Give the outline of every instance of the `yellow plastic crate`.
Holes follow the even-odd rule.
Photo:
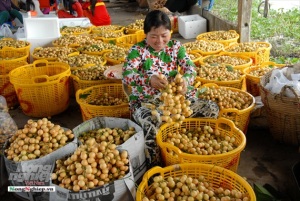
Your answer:
[[[152,195],[155,188],[153,185],[153,178],[156,176],[161,176],[165,179],[169,177],[179,177],[185,175],[189,176],[193,178],[198,178],[203,175],[207,182],[211,184],[214,189],[221,187],[224,189],[237,190],[246,195],[250,198],[249,201],[256,201],[256,197],[253,189],[249,183],[243,178],[237,174],[231,171],[221,167],[213,165],[208,164],[194,163],[186,163],[184,164],[180,164],[169,166],[163,168],[158,166],[150,169],[145,173],[141,182],[138,187],[136,194],[136,201],[143,201],[143,197],[146,195],[150,197]]]
[[[72,44],[67,45],[67,47],[73,48],[77,48],[81,46],[81,44],[74,43]],[[56,44],[58,43],[54,40],[53,42],[52,40],[52,45],[55,47],[66,47],[63,45]]]
[[[126,26],[124,32],[125,30],[125,34],[135,34],[136,32],[143,31],[143,29],[134,29],[126,28]]]
[[[237,55],[249,57],[251,58],[253,63],[252,65],[258,65],[269,61],[270,57],[270,53],[272,46],[270,43],[264,42],[246,42],[244,43],[237,43],[224,48],[224,52],[229,53],[230,53],[233,55]],[[238,48],[245,45],[249,45],[266,46],[264,47],[260,47],[255,50],[257,51],[254,51],[250,52],[249,50],[245,49],[244,52],[239,52],[233,51],[236,47],[236,49],[240,49]]]
[[[28,116],[35,117],[49,117],[60,113],[67,109],[69,105],[69,77],[71,73],[69,65],[63,62],[49,62],[46,60],[38,60],[30,64],[16,68],[9,73],[10,82],[14,85],[15,90],[17,94],[20,105],[24,114]]]
[[[91,32],[92,27],[91,26],[89,27],[79,27],[83,29],[84,30],[80,32],[76,32],[70,33],[64,30],[64,28],[61,28],[60,31],[61,34],[64,35],[70,34],[75,35],[90,34]],[[74,27],[65,27],[65,29],[71,29]]]
[[[24,47],[19,47],[17,48],[9,46],[4,46],[3,45],[7,43],[4,41],[13,41],[17,43],[17,40],[15,40],[11,38],[2,38],[0,41],[0,46],[2,46],[4,47],[0,48],[1,54],[2,55],[6,55],[6,57],[18,57],[18,58],[22,57],[26,57],[26,61],[29,62],[30,49],[31,45],[29,42],[25,41],[20,41],[20,43],[24,43]],[[2,40],[2,44],[1,42]]]
[[[199,62],[203,65],[203,64],[207,64],[209,63],[208,60],[211,59],[217,58],[223,56],[228,56],[232,58],[235,58],[244,60],[245,62],[244,64],[236,65],[234,63],[230,63],[222,62],[233,66],[234,69],[242,70],[252,65],[252,59],[250,57],[239,55],[234,55],[227,53],[222,52],[216,55],[210,55],[200,58]]]
[[[247,75],[242,75],[239,80],[222,81],[212,80],[205,79],[198,76],[197,76],[195,80],[201,82],[201,85],[207,84],[211,83],[219,85],[217,86],[232,87],[238,89],[243,89],[244,84],[244,80],[246,76]]]
[[[263,64],[256,66],[252,66],[245,68],[243,72],[245,73],[246,77],[246,81],[247,91],[254,96],[260,96],[260,92],[259,88],[260,78],[262,77],[259,77],[249,74],[253,71],[263,68],[271,68],[269,69],[277,68],[281,68],[287,65],[283,64],[279,64],[272,62],[264,62]]]
[[[104,56],[105,53],[113,51],[110,49],[106,49],[104,50],[95,52],[83,51],[82,52],[82,53],[92,55]],[[107,60],[106,61],[107,63]]]
[[[6,51],[1,51],[0,49],[0,75],[4,75],[9,73],[12,70],[20,66],[22,66],[28,64],[27,61],[28,56],[16,57],[9,57]]]
[[[196,37],[196,40],[205,40],[218,42],[224,44],[225,47],[233,44],[237,43],[239,38],[239,34],[234,30],[230,30],[226,31],[225,30],[221,30],[219,31],[213,31],[200,34]],[[219,41],[218,39],[219,37]]]
[[[115,79],[96,80],[82,80],[78,78],[80,77],[73,75],[70,76],[70,77],[73,83],[74,92],[78,91],[80,89],[86,89],[86,88],[102,84],[119,83],[121,84],[122,82],[121,80]]]
[[[107,55],[111,52],[107,52],[103,54],[104,58],[107,60],[107,64],[110,65],[115,65],[120,64],[126,61],[124,60],[127,58],[123,57],[125,58],[112,58]]]
[[[139,42],[145,39],[146,36],[142,30],[140,31],[138,31],[134,33],[125,35],[121,37],[117,38],[116,43],[118,45],[129,47],[130,47]]]
[[[7,104],[7,105],[9,108],[17,106],[19,104],[16,92],[13,85],[10,81],[8,73],[4,75],[0,75],[0,95],[4,96],[6,100]]]
[[[193,42],[188,42],[183,44],[183,46],[185,46],[187,51],[190,52],[194,52],[199,53],[204,56],[211,55],[219,54],[223,50],[225,46],[221,43],[213,41],[197,40]],[[202,44],[203,42],[207,43],[206,46],[206,47],[209,46],[213,47],[216,46],[217,43],[218,47],[219,48],[214,48],[214,49],[209,51],[205,51],[200,49],[199,44],[198,45],[198,46],[195,44],[200,43],[198,41],[203,41]]]
[[[90,61],[87,61],[87,59],[85,59],[86,61],[81,63],[85,64],[82,66],[76,66],[70,65],[72,71],[72,69],[81,68],[86,68],[94,65],[98,65],[105,66],[107,62],[105,58],[103,56],[99,55],[87,55],[94,58],[100,57],[98,58],[100,58],[102,62],[100,63],[86,63]],[[73,57],[78,57],[86,55],[87,54],[80,54],[79,52],[75,52],[73,53],[72,53],[68,55],[68,59],[72,58]]]
[[[129,34],[127,34],[121,37],[117,38],[116,43],[118,45],[127,46],[125,47],[130,47],[139,42],[144,40],[146,37],[146,35],[143,30],[137,30],[139,31],[135,31]],[[171,35],[173,32],[174,31],[171,31]]]
[[[138,42],[139,42],[137,38],[137,34],[133,33],[135,34],[131,34],[125,35],[116,39],[116,45],[120,45],[122,46],[129,47],[129,48]]]
[[[139,30],[134,33],[137,35],[137,40],[138,42],[144,40],[146,37],[146,33],[145,35],[144,30]],[[174,31],[171,31],[171,35],[173,32]]]
[[[76,93],[76,101],[80,106],[83,121],[85,121],[98,116],[102,117],[106,116],[107,117],[111,117],[130,118],[129,104],[125,103],[120,105],[110,106],[104,106],[92,105],[88,103],[92,100],[93,100],[101,95],[105,93],[114,97],[123,99],[127,99],[127,97],[123,90],[122,84],[114,83],[110,83],[112,84],[103,84],[90,87],[83,89],[79,89]]]
[[[58,58],[60,55],[55,55],[57,56],[56,58],[54,57],[40,57],[36,55],[35,54],[36,50],[37,52],[38,50],[44,48],[42,47],[36,47],[33,51],[31,55],[34,61],[35,60],[46,60],[51,62],[55,62],[58,61]],[[74,48],[68,48],[73,52],[67,55],[70,56],[72,56],[74,54],[79,54],[79,52]],[[47,48],[51,48],[51,49],[57,48],[61,49],[59,48],[65,48],[63,47],[45,47]]]
[[[198,64],[200,61],[202,57],[203,56],[199,53],[191,51],[192,52],[188,52],[188,54],[193,62],[195,63],[193,64]]]
[[[118,42],[116,42],[117,40],[117,38],[111,38],[99,37],[94,38],[97,40],[100,40],[104,42],[105,43],[115,44],[114,45]]]
[[[235,88],[219,86],[215,84],[209,83],[210,84],[205,84],[200,87],[199,89],[201,90],[201,88],[206,87],[211,87],[220,88],[220,87],[224,88],[228,90],[241,92],[242,93],[246,95],[244,96],[251,96],[252,98],[252,102],[250,106],[249,107],[242,110],[239,110],[235,108],[221,109],[219,113],[219,117],[223,117],[233,121],[237,128],[239,128],[245,134],[247,133],[249,121],[250,121],[250,115],[255,105],[255,98],[249,93],[244,90],[240,90]]]
[[[235,126],[233,122],[227,119],[223,118],[216,119],[200,118],[187,118],[182,123],[179,128],[175,128],[175,123],[168,124],[168,123],[162,125],[159,130],[157,134],[156,139],[157,143],[160,148],[163,162],[166,166],[170,165],[186,163],[198,163],[211,164],[229,169],[237,173],[241,151],[245,148],[246,143],[246,139],[244,133]],[[191,130],[199,127],[203,128],[205,126],[209,126],[213,129],[218,129],[221,135],[227,136],[234,137],[236,141],[235,142],[236,148],[226,153],[219,154],[213,155],[205,155],[191,154],[182,152],[179,148],[171,144],[166,142],[166,140],[169,134],[174,132],[179,131],[183,128],[187,130]]]
[[[123,33],[125,28],[124,26],[118,25],[104,25],[102,26],[92,26],[91,29],[91,33],[97,33],[95,34],[105,31],[115,32],[115,33],[119,32]]]

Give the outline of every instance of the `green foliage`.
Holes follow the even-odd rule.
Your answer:
[[[295,9],[290,10],[285,12],[282,9],[278,10],[274,10],[270,9],[267,18],[263,17],[263,15],[258,12],[258,7],[261,0],[252,0],[252,8],[251,31],[250,35],[252,41],[266,41],[272,44],[272,51],[271,49],[272,60],[281,63],[295,63],[299,62],[300,54],[300,17],[299,10]],[[214,6],[211,12],[223,19],[237,25],[238,7],[238,0],[215,0]]]

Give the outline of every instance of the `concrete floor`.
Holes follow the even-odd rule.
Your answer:
[[[238,170],[238,174],[243,177],[247,178],[251,185],[255,183],[262,185],[267,183],[271,185],[276,189],[288,196],[293,197],[293,201],[299,201],[300,197],[295,196],[296,193],[300,194],[300,189],[295,183],[294,177],[292,177],[292,167],[296,162],[300,161],[300,154],[297,146],[293,146],[282,144],[273,140],[272,136],[268,130],[268,125],[265,116],[252,116],[250,120],[248,131],[246,135],[247,139],[247,143],[246,147],[242,153]],[[143,17],[145,13],[143,9],[138,8],[135,3],[106,3],[110,14],[112,18],[112,24],[126,25],[135,21],[135,20]],[[71,129],[82,123],[81,113],[79,107],[74,98],[72,98],[69,108],[64,112],[51,118],[52,122]],[[18,108],[10,111],[11,116],[13,117],[19,127],[23,127],[30,118],[23,114],[20,108]],[[19,200],[10,194],[6,193],[0,200],[8,201]],[[183,42],[187,42],[178,34],[173,34],[174,37]]]

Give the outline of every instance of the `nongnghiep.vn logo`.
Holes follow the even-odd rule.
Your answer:
[[[52,167],[51,165],[27,165],[21,164],[23,165],[18,165],[18,166],[15,172],[10,172],[8,180],[12,181],[21,182],[19,183],[24,182],[25,184],[26,185],[31,186],[36,185],[40,186],[45,185],[45,182],[49,182],[51,173]]]
[[[53,186],[8,186],[8,192],[55,192],[55,187]]]

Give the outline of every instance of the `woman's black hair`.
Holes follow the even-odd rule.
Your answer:
[[[74,10],[72,6],[76,1],[70,0],[69,1],[69,7],[68,5],[70,14],[74,15],[72,14],[74,14]]]
[[[19,8],[24,10],[26,11],[35,10],[35,5],[32,0],[26,0],[26,3],[24,3],[21,1],[18,2],[18,4]]]
[[[96,6],[97,0],[90,0],[90,6],[92,7],[90,7],[92,15],[94,16],[95,4]]]
[[[161,26],[162,26],[171,31],[171,22],[167,14],[159,10],[152,10],[147,14],[145,19],[144,22],[144,33],[146,34],[151,31],[151,28],[157,28]]]
[[[74,8],[73,10],[72,5],[77,1],[71,0],[64,0],[63,3],[64,8],[68,8],[68,9],[70,13],[70,14],[74,14]]]

